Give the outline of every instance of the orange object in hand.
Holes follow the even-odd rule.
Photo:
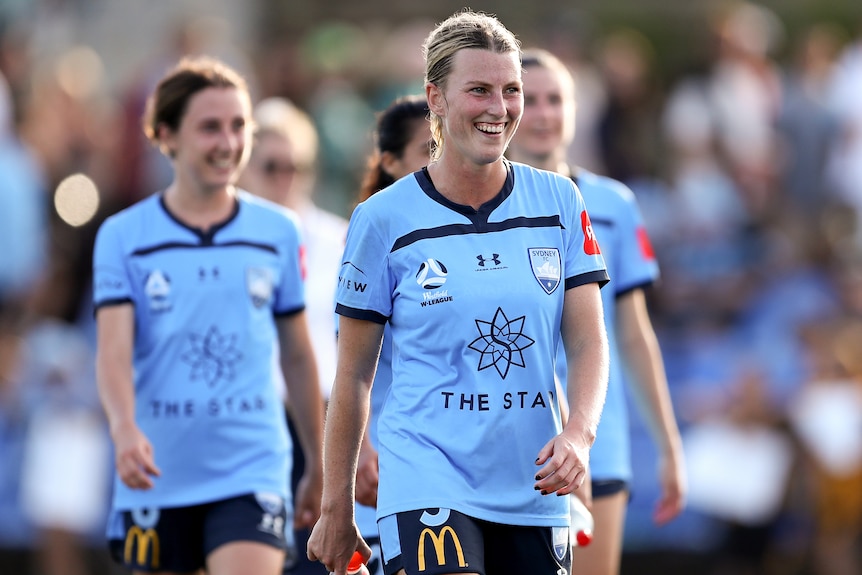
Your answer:
[[[358,551],[355,551],[348,565],[347,570],[347,575],[371,575],[365,564],[365,561],[362,556]]]

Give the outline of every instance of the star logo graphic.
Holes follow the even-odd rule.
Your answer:
[[[522,351],[535,343],[533,339],[522,333],[525,320],[525,316],[509,320],[501,308],[498,308],[492,321],[474,320],[480,335],[467,346],[480,354],[478,370],[481,371],[492,366],[496,369],[502,379],[506,378],[511,365],[525,367]]]
[[[188,350],[182,354],[181,359],[192,367],[191,376],[192,381],[203,379],[212,388],[220,379],[233,380],[235,373],[235,365],[242,358],[242,354],[235,347],[237,334],[222,335],[216,326],[211,326],[205,335],[195,334],[189,334],[190,345]]]

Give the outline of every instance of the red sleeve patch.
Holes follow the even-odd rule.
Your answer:
[[[307,277],[306,254],[306,250],[304,245],[301,245],[299,249],[299,259],[301,275],[302,280],[305,281]]]
[[[584,250],[587,255],[599,255],[601,252],[597,239],[595,236],[591,222],[587,211],[581,211],[581,221],[584,238]]]
[[[648,260],[655,260],[655,254],[648,235],[644,227],[639,227],[636,232],[637,233],[637,237],[641,252],[644,258]]]

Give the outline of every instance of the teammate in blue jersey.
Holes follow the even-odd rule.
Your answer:
[[[369,159],[358,197],[362,201],[407,175],[428,165],[433,142],[428,119],[429,110],[424,94],[397,98],[377,118],[375,133],[375,150]],[[372,550],[372,556],[367,565],[371,575],[384,575],[376,517],[377,495],[379,476],[377,445],[377,423],[382,406],[391,383],[392,342],[388,327],[386,327],[371,392],[369,416],[357,464],[355,520],[360,534]]]
[[[115,449],[116,477],[108,537],[115,557],[134,572],[183,573],[199,572],[280,574],[284,557],[285,529],[291,502],[287,480],[291,449],[278,388],[286,383],[308,460],[305,477],[297,490],[297,522],[311,526],[319,513],[322,472],[320,445],[322,433],[322,403],[304,311],[301,238],[294,214],[235,188],[233,184],[247,157],[250,128],[250,100],[245,82],[235,71],[213,58],[183,60],[161,80],[150,99],[144,125],[149,137],[172,161],[176,177],[169,187],[108,218],[99,230],[94,251],[94,293],[98,330],[97,381]]]
[[[592,510],[595,522],[593,543],[574,552],[574,573],[611,574],[619,572],[625,514],[632,473],[629,454],[629,425],[623,379],[629,380],[661,453],[660,476],[662,495],[655,512],[655,521],[661,525],[679,514],[684,504],[685,487],[681,441],[673,412],[659,347],[647,312],[644,289],[658,278],[658,267],[647,237],[634,194],[620,182],[567,165],[566,152],[574,135],[574,84],[571,74],[555,56],[544,50],[526,50],[523,55],[525,107],[522,122],[509,148],[509,158],[569,176],[576,182],[586,203],[597,239],[600,243],[612,282],[601,291],[610,347],[610,370],[607,397],[590,459]],[[565,357],[558,361],[558,376],[565,381],[566,367]]]
[[[435,27],[425,42],[426,88],[435,148],[429,167],[401,179],[359,205],[352,214],[335,308],[340,315],[338,368],[327,417],[322,511],[308,544],[308,555],[342,575],[354,550],[370,554],[354,523],[354,475],[385,323],[392,335],[392,381],[378,420],[379,471],[378,518],[382,554],[387,575],[410,573],[557,574],[571,569],[568,495],[582,484],[605,393],[607,373],[607,345],[599,288],[609,278],[582,198],[571,179],[504,160],[503,155],[523,113],[520,48],[515,36],[492,16],[463,10]],[[571,366],[566,389],[571,416],[562,427],[554,374],[554,356],[562,340]]]

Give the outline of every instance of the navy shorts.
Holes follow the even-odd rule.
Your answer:
[[[169,508],[144,508],[121,512],[118,521],[122,521],[122,532],[107,541],[114,560],[130,569],[151,572],[158,571],[193,572],[205,566],[207,556],[219,546],[236,541],[255,541],[281,549],[285,549],[285,528],[287,514],[283,498],[276,494],[244,494],[237,497],[193,506]]]
[[[628,482],[624,480],[612,479],[610,480],[595,480],[591,482],[592,498],[598,498],[607,497],[624,491],[628,493],[629,489]]]
[[[403,568],[408,573],[419,573],[425,575],[438,575],[448,573],[471,573],[501,575],[554,575],[571,572],[571,545],[568,527],[550,527],[505,525],[477,519],[449,509],[437,508],[399,513],[382,518],[378,521],[385,575],[393,575]]]

